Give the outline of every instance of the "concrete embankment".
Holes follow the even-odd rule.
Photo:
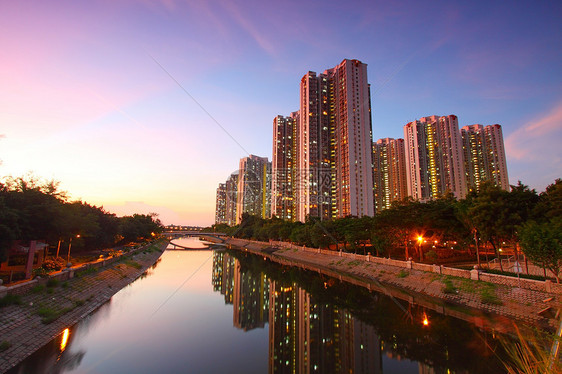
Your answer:
[[[160,242],[141,247],[122,256],[109,259],[59,273],[50,279],[33,280],[10,290],[3,289],[12,300],[16,294],[18,303],[0,308],[0,372],[3,373],[16,365],[28,356],[61,334],[63,330],[72,326],[107,302],[115,294],[143,274],[157,262],[168,243]]]
[[[559,311],[562,307],[560,294],[534,289],[528,289],[505,284],[498,284],[480,280],[474,280],[461,277],[384,264],[379,262],[371,262],[351,257],[340,257],[337,253],[327,254],[323,251],[316,252],[301,250],[297,248],[287,249],[267,243],[230,238],[226,238],[224,244],[266,257],[283,265],[295,266],[314,271],[379,292],[413,303],[418,304],[441,313],[468,320],[480,327],[495,329],[504,323],[497,323],[505,317],[553,331],[557,329],[559,324]]]

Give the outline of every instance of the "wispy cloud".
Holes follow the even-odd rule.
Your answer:
[[[234,21],[238,23],[256,42],[263,50],[271,56],[276,56],[277,54],[276,50],[271,42],[265,37],[264,33],[256,29],[253,22],[241,13],[237,7],[233,2],[226,2],[225,5],[228,9]]]
[[[562,149],[559,144],[562,127],[562,102],[560,102],[543,117],[537,118],[536,120],[530,121],[512,133],[508,136],[505,143],[507,156],[518,160],[529,159],[539,160],[544,158],[546,160],[561,159]]]

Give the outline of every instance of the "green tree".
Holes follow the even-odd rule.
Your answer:
[[[538,223],[534,221],[529,221],[522,226],[519,233],[522,249],[527,257],[535,264],[549,270],[555,276],[558,283],[560,283],[559,275],[562,264],[562,218],[557,217],[548,222]]]
[[[480,189],[477,195],[473,200],[473,205],[468,209],[468,214],[472,217],[472,221],[480,234],[483,240],[489,242],[496,253],[502,272],[503,268],[500,258],[498,244],[507,238],[506,232],[510,231],[506,224],[506,219],[510,216],[509,201],[509,193],[489,182],[481,184]]]

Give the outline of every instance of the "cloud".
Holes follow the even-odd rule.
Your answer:
[[[509,135],[506,140],[505,144],[508,157],[520,160],[525,159],[530,159],[539,160],[546,157],[549,159],[557,155],[559,160],[561,152],[559,146],[560,134],[555,134],[562,131],[562,102],[560,102],[549,112],[543,117],[527,123]]]
[[[557,178],[562,177],[562,149],[559,144],[562,134],[562,102],[560,102],[544,115],[527,123],[507,136],[505,143],[509,172],[509,178],[512,184],[518,179],[539,191],[542,191]]]
[[[263,50],[274,58],[277,54],[276,50],[272,43],[265,37],[263,33],[259,31],[254,27],[254,23],[246,17],[239,10],[234,4],[233,2],[226,2],[225,5],[228,9],[232,17],[256,42]]]

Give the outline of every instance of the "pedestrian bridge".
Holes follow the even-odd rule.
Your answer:
[[[162,234],[168,239],[169,244],[173,246],[173,249],[201,250],[209,249],[207,247],[202,248],[198,247],[196,248],[183,246],[179,244],[173,242],[173,240],[185,237],[209,237],[214,238],[219,240],[219,245],[224,242],[223,237],[227,236],[225,233],[205,232],[194,231],[192,232],[166,232]]]
[[[195,236],[209,236],[217,238],[221,238],[227,236],[227,234],[223,233],[211,232],[189,231],[171,231],[169,232],[163,232],[162,235],[168,239],[174,239],[182,237]]]

